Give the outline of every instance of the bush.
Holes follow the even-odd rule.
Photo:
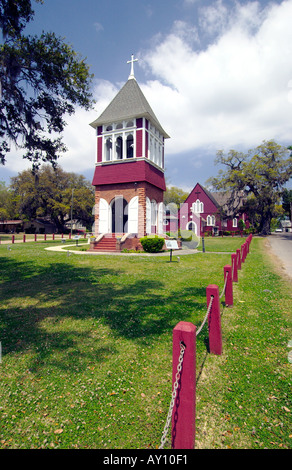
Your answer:
[[[181,240],[182,244],[182,246],[191,249],[196,249],[199,245],[200,240],[198,236],[193,232],[189,230],[181,230],[180,233]]]
[[[140,241],[144,251],[152,253],[156,253],[162,250],[162,248],[164,244],[164,238],[161,238],[157,236],[153,237],[149,236],[149,237],[146,236],[142,238],[141,237]]]

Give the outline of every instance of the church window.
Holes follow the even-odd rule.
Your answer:
[[[127,136],[126,145],[126,157],[129,158],[133,158],[134,154],[134,141],[132,133]]]
[[[111,138],[107,138],[106,140],[105,147],[105,153],[106,161],[111,161],[112,159],[112,140]]]
[[[106,127],[106,131],[111,131],[113,129],[111,125],[110,125]]]
[[[159,146],[158,142],[155,142],[155,162],[158,166],[159,164]]]
[[[122,159],[123,157],[123,140],[121,136],[118,136],[116,140],[116,159]]]
[[[215,217],[214,215],[210,216],[212,215],[208,215],[207,218],[207,225],[210,226],[215,226]]]
[[[158,160],[158,164],[161,168],[162,166],[162,146],[160,145],[158,145],[158,153],[159,151]]]
[[[133,127],[134,125],[133,121],[128,121],[126,125],[126,127]]]
[[[203,213],[204,211],[204,203],[202,202],[198,199],[197,198],[196,202],[193,203],[193,212],[196,213]]]
[[[238,224],[237,223],[237,218],[233,218],[233,226],[232,224],[233,228],[237,228]]]
[[[123,128],[123,124],[122,123],[118,123],[116,126],[116,129],[122,129]]]

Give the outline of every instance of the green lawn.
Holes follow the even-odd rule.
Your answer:
[[[10,252],[4,244],[0,246],[1,272],[0,339],[2,345],[0,419],[0,448],[113,448],[159,448],[171,396],[172,352],[172,330],[179,321],[191,321],[200,327],[206,312],[206,288],[208,284],[218,284],[221,293],[223,286],[223,266],[230,263],[230,254],[243,243],[243,238],[206,239],[206,250],[224,253],[200,253],[174,258],[171,264],[168,257],[116,256],[93,256],[82,253],[75,255],[46,251],[44,243],[14,244]],[[197,448],[289,448],[289,424],[291,405],[288,400],[292,366],[287,361],[287,343],[292,338],[288,323],[291,306],[290,285],[275,273],[263,250],[264,239],[253,238],[251,251],[239,274],[239,282],[234,288],[234,308],[222,308],[223,356],[211,356],[206,349],[208,336],[206,325],[197,338]]]

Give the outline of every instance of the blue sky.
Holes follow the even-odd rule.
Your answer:
[[[91,113],[77,108],[75,115],[67,120],[68,124],[64,133],[64,141],[70,150],[58,160],[64,170],[83,174],[91,181],[94,172],[95,152],[95,134],[89,123],[98,117],[128,78],[131,68],[127,63],[132,53],[140,60],[135,65],[135,77],[162,125],[171,138],[166,141],[166,179],[168,184],[191,190],[198,181],[203,185],[210,176],[216,176],[219,168],[213,164],[218,149],[246,151],[259,145],[265,140],[274,139],[282,145],[292,145],[291,125],[292,121],[292,0],[253,1],[213,0],[45,0],[43,5],[34,4],[35,17],[27,29],[30,34],[52,31],[66,39],[87,61],[94,76],[93,93],[96,100],[95,108]],[[9,181],[9,177],[30,166],[13,150],[7,158],[7,164],[1,170],[0,179]]]

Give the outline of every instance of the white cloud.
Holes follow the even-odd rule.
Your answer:
[[[244,145],[251,147],[260,144],[262,140],[273,138],[288,141],[291,137],[291,123],[292,111],[288,85],[292,77],[292,31],[291,27],[292,1],[288,0],[278,4],[271,4],[262,11],[258,2],[250,2],[244,5],[236,4],[236,8],[226,16],[226,7],[223,1],[219,1],[211,7],[201,10],[200,24],[214,33],[216,28],[217,38],[203,50],[198,51],[175,29],[143,57],[144,61],[159,80],[148,82],[143,88],[158,117],[171,138],[167,143],[167,153],[174,154],[205,146],[217,148]]]
[[[96,103],[94,109],[89,112],[81,108],[77,108],[74,115],[70,116],[66,119],[67,125],[63,134],[63,140],[69,150],[63,155],[59,161],[60,164],[65,171],[82,172],[90,169],[94,169],[96,158],[96,144],[95,131],[90,125],[103,111],[118,91],[110,82],[101,80],[96,82],[93,92]]]
[[[98,22],[96,22],[94,23],[94,27],[97,33],[98,32],[105,30],[104,29],[104,28],[102,24]]]

